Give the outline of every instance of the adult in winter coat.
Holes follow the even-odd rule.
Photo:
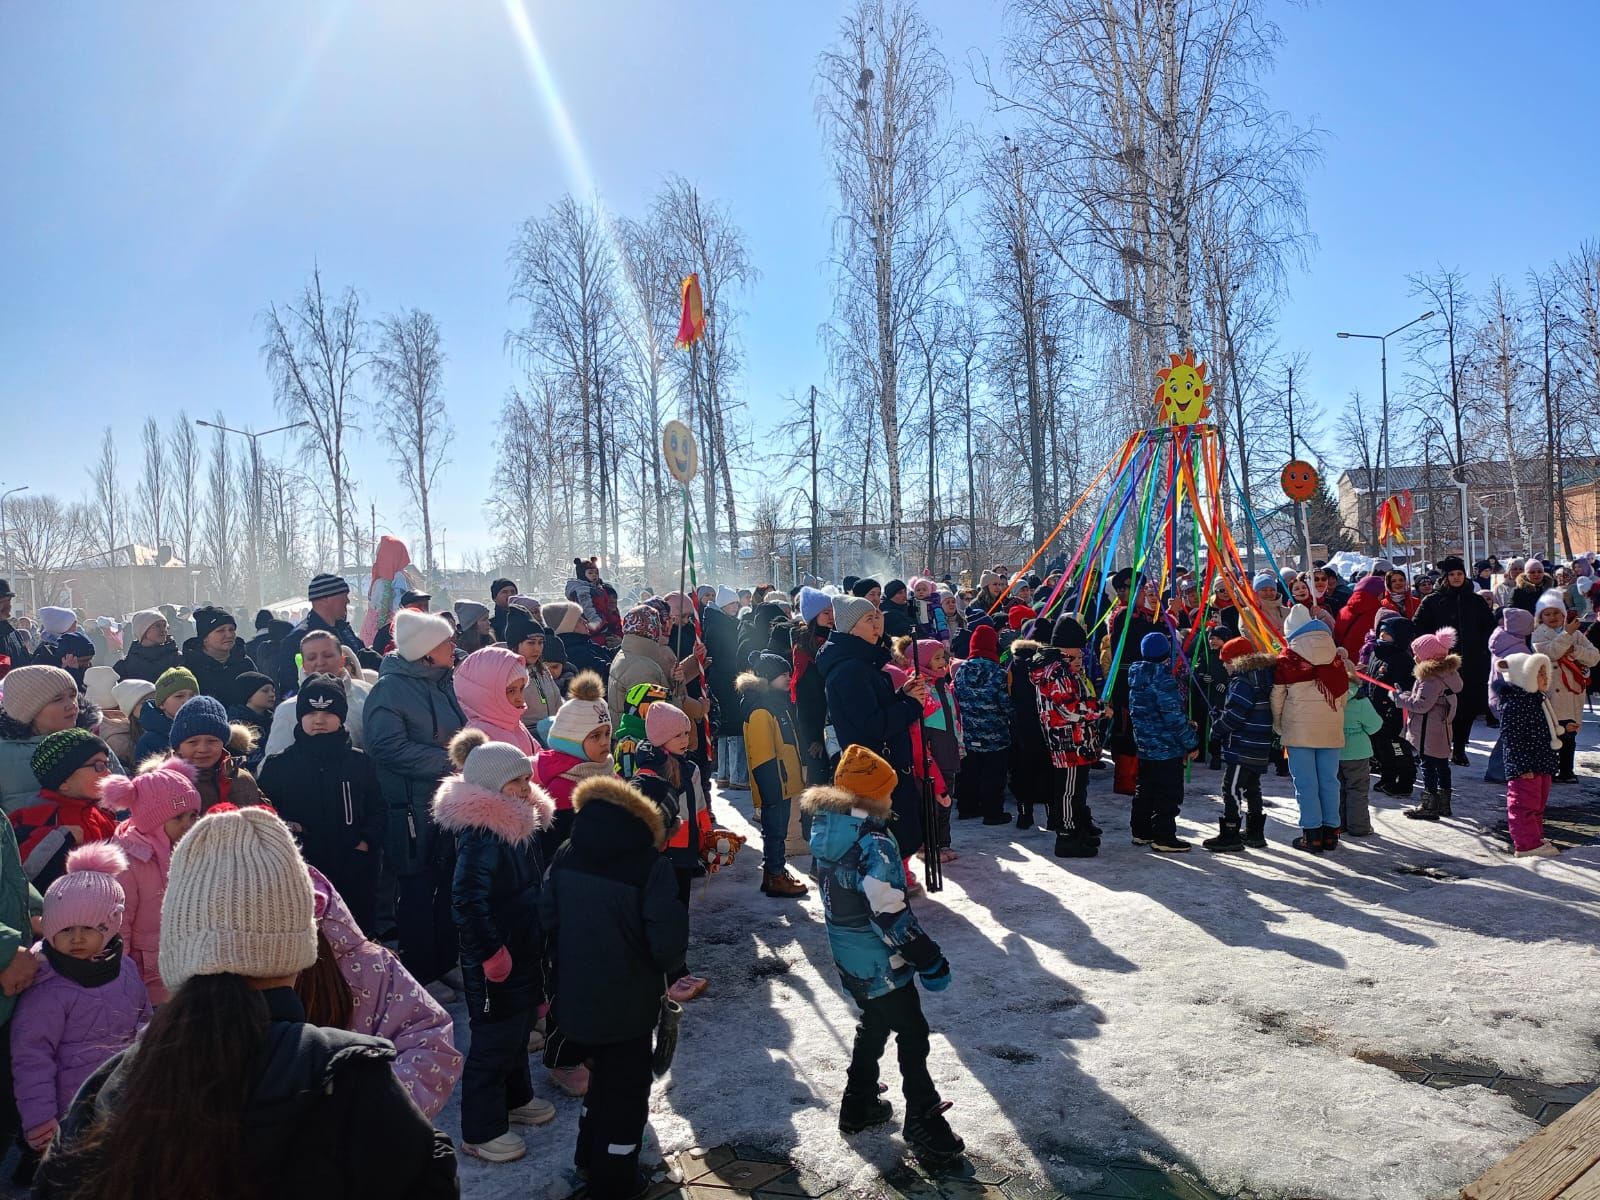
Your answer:
[[[884,757],[899,773],[899,783],[894,793],[895,837],[907,858],[923,846],[924,826],[921,792],[913,777],[914,760],[910,730],[921,718],[929,694],[926,684],[912,676],[898,692],[882,669],[889,661],[889,650],[882,645],[883,619],[881,612],[865,597],[836,597],[833,602],[835,633],[818,655],[817,664],[825,685],[828,710],[841,748],[858,744]]]
[[[1562,729],[1562,745],[1559,770],[1554,782],[1567,783],[1576,782],[1575,765],[1576,741],[1584,711],[1590,671],[1600,662],[1600,652],[1581,630],[1576,615],[1569,617],[1563,597],[1558,592],[1550,591],[1537,604],[1536,623],[1531,635],[1532,649],[1550,659],[1551,684],[1547,694],[1553,712]]]
[[[286,634],[280,644],[277,680],[280,698],[290,696],[299,682],[300,667],[297,661],[302,641],[307,634],[317,630],[332,633],[340,643],[355,652],[363,668],[374,669],[379,668],[380,658],[367,647],[348,621],[349,585],[342,577],[324,573],[313,577],[306,592],[311,606],[305,617]]]
[[[600,1200],[632,1196],[639,1188],[638,1160],[649,1105],[653,1036],[669,969],[684,961],[688,943],[688,914],[678,899],[674,870],[661,851],[666,839],[661,813],[649,799],[614,777],[586,780],[574,794],[575,815],[570,837],[553,858],[541,896],[539,922],[548,939],[553,1020],[559,1035],[592,1064],[589,1088],[579,1126],[574,1164],[588,1172],[589,1192]]]
[[[1243,846],[1265,848],[1265,821],[1260,783],[1262,774],[1275,756],[1272,704],[1276,656],[1260,651],[1249,640],[1236,636],[1224,644],[1219,655],[1229,680],[1223,704],[1212,713],[1212,734],[1220,743],[1223,766],[1222,788],[1224,805],[1218,837],[1201,842],[1210,851],[1235,851]]]
[[[891,640],[900,637],[913,636],[913,627],[907,584],[897,578],[886,583],[883,591],[881,609],[884,619],[885,636]]]
[[[603,646],[621,639],[624,633],[615,589],[603,581],[596,559],[574,558],[575,576],[566,583],[564,594],[567,601],[576,604],[580,608],[587,635],[596,645]]]
[[[738,593],[724,584],[718,588],[713,604],[706,607],[702,614],[702,636],[707,652],[706,674],[715,706],[718,774],[720,782],[742,787],[749,781],[743,752],[742,725],[738,692],[734,681],[743,669],[744,661],[739,656]]]
[[[367,750],[372,756],[387,809],[385,852],[401,882],[396,914],[402,961],[419,982],[431,983],[451,967],[456,953],[450,906],[451,861],[448,846],[440,843],[431,813],[432,799],[440,781],[452,772],[446,746],[466,723],[453,689],[453,630],[443,617],[401,610],[395,618],[396,650],[383,659],[379,679],[368,698],[365,715]]]
[[[1351,663],[1358,662],[1367,635],[1373,628],[1384,599],[1384,582],[1378,576],[1370,576],[1357,583],[1349,601],[1344,605],[1332,627],[1335,640]]]
[[[966,756],[957,779],[957,817],[981,817],[985,825],[1008,824],[1004,797],[1007,761],[1012,742],[1010,697],[1007,691],[1006,672],[998,660],[998,641],[993,627],[981,626],[970,636],[969,657],[959,664],[954,675],[954,694],[963,719],[962,734]]]
[[[1473,722],[1487,707],[1487,690],[1490,670],[1488,640],[1495,626],[1495,615],[1485,593],[1478,592],[1466,575],[1463,559],[1449,555],[1436,564],[1443,575],[1438,588],[1422,599],[1413,619],[1415,634],[1434,634],[1447,627],[1456,631],[1455,652],[1460,656],[1463,687],[1453,721],[1453,753],[1450,760],[1456,765],[1467,765],[1466,750]]]
[[[395,1046],[394,1075],[424,1115],[431,1119],[444,1107],[461,1076],[463,1059],[454,1042],[454,1024],[449,1014],[405,970],[393,953],[367,936],[351,914],[341,895],[314,865],[307,864],[314,891],[319,944],[318,965],[300,976],[295,988],[307,1006],[308,1020],[387,1040]],[[320,1003],[317,996],[307,997],[307,991],[319,991],[316,975],[323,968],[324,944],[348,1001],[348,1013],[341,1002],[331,1019],[318,1022]],[[320,990],[339,991],[338,984]]]
[[[542,938],[538,914],[544,867],[538,833],[549,826],[555,809],[549,797],[531,785],[529,759],[517,746],[491,741],[481,729],[466,729],[451,741],[449,754],[461,773],[442,782],[433,800],[433,817],[442,832],[456,840],[452,901],[471,1035],[462,1086],[462,1139],[465,1152],[490,1161],[510,1161],[526,1152],[520,1138],[509,1132],[509,1123],[542,1124],[554,1117],[554,1105],[534,1097],[528,1065],[528,1040],[545,992]]]
[[[258,634],[246,644],[246,652],[256,664],[257,670],[276,682],[281,676],[281,649],[284,641],[294,627],[290,622],[273,617],[269,610],[263,609],[257,612],[253,623]]]
[[[653,683],[665,689],[669,695],[682,689],[675,675],[676,663],[671,653],[659,642],[663,632],[660,614],[651,605],[639,605],[629,610],[622,620],[621,646],[612,662],[607,682],[607,699],[614,729],[620,723],[630,690],[640,683]]]
[[[610,672],[611,655],[605,650],[595,645],[587,632],[582,609],[578,604],[570,602],[553,602],[542,605],[542,612],[549,626],[561,645],[564,660],[570,664],[575,675],[587,670],[594,671],[604,681]],[[621,637],[619,617],[617,638]]]
[[[1537,558],[1529,558],[1522,573],[1517,579],[1509,601],[1511,606],[1523,608],[1536,614],[1539,601],[1552,586],[1552,581],[1546,572],[1543,562]]]
[[[234,618],[223,610],[211,607],[202,607],[193,613],[198,634],[183,645],[181,664],[195,676],[201,694],[217,698],[226,705],[232,696],[234,680],[243,673],[256,671],[256,666],[246,653],[244,645],[238,638]]]
[[[170,636],[166,619],[160,612],[153,610],[142,610],[131,617],[126,628],[129,641],[123,658],[114,664],[113,668],[120,679],[142,679],[154,683],[167,670],[180,665],[181,655],[178,646]]]
[[[58,731],[75,727],[93,731],[100,723],[101,713],[82,696],[70,675],[59,667],[32,665],[11,670],[3,679],[3,694],[0,698],[0,805],[8,814],[38,802],[40,785],[32,767],[33,756],[47,737]],[[121,775],[124,767],[112,755],[111,772]]]
[[[36,1196],[120,1200],[159,1195],[304,1198],[379,1196],[394,1200],[458,1195],[453,1151],[416,1108],[393,1074],[394,1047],[382,1040],[306,1024],[304,1008],[287,982],[317,962],[313,884],[281,820],[260,809],[217,814],[202,821],[176,853],[163,921],[163,976],[173,992],[138,1042],[90,1075],[71,1107],[39,1172]],[[152,1125],[152,1112],[162,1112],[173,1124]]]
[[[1287,755],[1300,813],[1301,837],[1294,840],[1294,847],[1314,853],[1336,849],[1339,824],[1339,761],[1344,742],[1344,711],[1348,695],[1348,663],[1328,627],[1297,604],[1284,624],[1286,646],[1277,658],[1271,702],[1274,724]]]
[[[525,755],[532,755],[537,747],[522,720],[527,705],[523,694],[528,685],[528,671],[520,656],[505,648],[487,647],[470,653],[455,669],[454,680],[455,693],[466,720],[466,727],[480,730],[491,740],[517,746]]]
[[[8,580],[0,579],[0,678],[9,669],[28,664],[33,652],[26,635],[12,622],[12,611],[15,595]]]
[[[362,929],[376,929],[377,878],[376,866],[387,829],[387,809],[372,759],[353,746],[344,725],[348,702],[339,681],[329,675],[305,680],[295,700],[300,719],[290,748],[266,761],[260,782],[281,817],[290,825],[307,861],[323,872],[346,900]]]
[[[831,638],[833,631],[833,611],[830,597],[817,589],[801,588],[799,606],[804,624],[796,626],[791,636],[791,698],[795,704],[797,726],[809,784],[820,785],[831,781],[832,767],[825,732],[829,722],[825,687],[821,672],[816,669],[817,656]]]
[[[301,640],[298,654],[303,663],[294,687],[302,680],[315,675],[331,676],[339,681],[346,694],[347,714],[344,724],[356,749],[365,749],[365,704],[373,685],[354,675],[335,636],[327,631],[312,631]],[[280,701],[274,712],[263,755],[268,758],[289,748],[299,724],[295,699],[292,695]]]

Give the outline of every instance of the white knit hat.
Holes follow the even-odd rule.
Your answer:
[[[262,808],[253,807],[205,816],[184,836],[172,853],[168,884],[161,907],[159,966],[163,982],[173,992],[195,975],[231,973],[251,978],[289,977],[315,964],[318,954],[312,885],[308,871],[283,820]]]
[[[114,690],[119,681],[115,671],[110,666],[93,666],[85,670],[84,685],[84,693],[89,702],[103,710],[115,706]]]
[[[162,613],[155,610],[142,610],[133,614],[129,621],[129,625],[132,633],[132,644],[140,641],[151,626],[157,622],[166,620]]]
[[[452,640],[454,632],[449,622],[443,617],[402,608],[394,615],[393,630],[396,651],[405,659],[413,662],[418,661],[444,642]]]
[[[1546,610],[1555,609],[1565,613],[1567,607],[1564,598],[1560,592],[1555,590],[1550,590],[1543,593],[1536,602],[1535,613],[1536,620]]]
[[[113,705],[125,715],[134,715],[141,702],[155,692],[155,684],[147,680],[139,679],[129,679],[118,682],[112,689]]]
[[[729,604],[737,605],[741,602],[737,591],[728,585],[719,585],[716,589],[714,600],[716,607],[721,608]]]
[[[509,782],[531,776],[532,766],[529,756],[514,746],[504,742],[488,741],[474,747],[467,756],[461,772],[466,781],[489,791],[498,792]]]

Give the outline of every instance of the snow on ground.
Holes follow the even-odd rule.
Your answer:
[[[954,967],[952,987],[923,1001],[935,1032],[932,1068],[974,1155],[1047,1177],[1063,1188],[1094,1186],[1094,1160],[1150,1156],[1188,1169],[1221,1194],[1407,1200],[1450,1195],[1536,1130],[1504,1096],[1476,1086],[1434,1091],[1359,1059],[1356,1054],[1429,1055],[1481,1063],[1555,1084],[1593,1078],[1600,1070],[1600,1015],[1593,1003],[1600,910],[1600,846],[1548,860],[1510,860],[1492,829],[1503,816],[1503,788],[1478,782],[1490,741],[1477,741],[1471,769],[1456,769],[1455,820],[1437,824],[1404,820],[1397,800],[1374,797],[1375,838],[1344,840],[1335,856],[1311,857],[1288,848],[1295,816],[1287,780],[1268,775],[1270,849],[1238,855],[1159,856],[1128,841],[1126,798],[1111,796],[1109,770],[1091,776],[1091,804],[1107,835],[1097,860],[1054,860],[1049,834],[958,821],[945,891],[913,906]],[[689,967],[712,980],[711,992],[688,1007],[674,1071],[653,1092],[650,1155],[738,1141],[784,1152],[819,1175],[869,1193],[904,1152],[894,1125],[843,1140],[834,1126],[856,1016],[835,979],[816,893],[799,904],[760,896],[755,829],[734,868],[695,888]],[[464,1196],[564,1196],[578,1185],[569,1164],[579,1102],[559,1097],[540,1070],[535,1085],[559,1104],[557,1120],[528,1134],[529,1158],[502,1168],[462,1159]],[[1195,770],[1180,825],[1195,840],[1216,830],[1218,773]],[[1556,790],[1555,804],[1600,803],[1593,752],[1579,757],[1586,783]],[[747,792],[717,802],[724,824],[749,826]],[[1420,864],[1460,877],[1441,880],[1396,871]],[[884,1073],[902,1110],[891,1052]],[[454,1103],[439,1125],[459,1131]]]

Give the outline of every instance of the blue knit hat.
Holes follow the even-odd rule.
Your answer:
[[[1278,590],[1281,595],[1283,588],[1279,576],[1270,571],[1262,571],[1255,576],[1252,585],[1253,589],[1259,589],[1265,586],[1270,586]]]
[[[831,606],[832,598],[819,589],[802,585],[798,597],[799,608],[803,621],[808,624],[814,621],[820,614]]]
[[[1167,636],[1160,632],[1152,631],[1144,636],[1140,644],[1141,656],[1148,661],[1163,661],[1171,655],[1171,644]]]
[[[175,748],[191,737],[211,735],[226,743],[230,736],[230,728],[225,708],[220,701],[210,696],[198,695],[184,703],[173,720],[170,733],[170,745]]]

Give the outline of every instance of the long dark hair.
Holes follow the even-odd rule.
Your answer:
[[[317,931],[318,955],[315,965],[299,974],[293,987],[305,1010],[307,1023],[312,1025],[349,1030],[354,1008],[353,993],[338,967],[334,948],[319,924]]]
[[[105,1111],[77,1144],[62,1151],[63,1159],[82,1158],[81,1170],[67,1172],[73,1197],[98,1200],[139,1200],[156,1195],[255,1199],[261,1195],[261,1181],[248,1173],[244,1152],[244,1115],[254,1078],[256,1061],[269,1027],[268,1009],[260,993],[238,974],[218,974],[191,977],[159,1008],[138,1044],[112,1109]]]

